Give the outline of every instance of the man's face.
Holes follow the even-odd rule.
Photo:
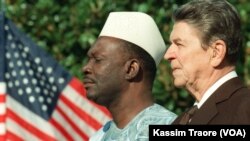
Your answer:
[[[176,23],[175,23],[172,31],[170,37],[171,44],[166,53],[164,57],[164,58],[170,62],[172,70],[172,74],[174,79],[174,82],[175,86],[180,87],[187,87],[187,88],[191,87],[197,89],[202,81],[204,81],[204,78],[209,77],[209,74],[210,70],[209,65],[210,57],[208,51],[202,48],[201,38],[197,29],[194,28],[185,22],[178,22]]]
[[[83,67],[83,71],[85,76],[84,81],[85,87],[87,91],[87,97],[92,100],[102,105],[107,106],[117,97],[118,97],[123,86],[122,84],[124,83],[125,79],[123,79],[123,71],[124,73],[123,67],[125,62],[124,57],[123,57],[125,53],[120,46],[118,42],[118,39],[106,37],[100,37],[96,42],[90,49],[88,52],[88,55],[89,59],[86,65]]]

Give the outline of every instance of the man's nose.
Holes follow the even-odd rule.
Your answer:
[[[171,61],[171,60],[176,58],[176,54],[174,48],[174,46],[172,45],[170,45],[165,54],[164,57],[165,60]]]

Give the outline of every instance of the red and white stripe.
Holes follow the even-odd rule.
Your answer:
[[[4,82],[0,82],[0,141],[5,140],[6,138],[6,127],[5,123],[6,119],[6,103],[5,105],[6,97],[6,84]]]
[[[6,122],[7,128],[7,132],[4,129],[4,133],[7,133],[8,140],[28,140],[37,141],[41,140],[52,141],[58,140],[62,141],[75,140],[79,141],[81,140],[86,141],[92,135],[104,124],[111,119],[111,117],[107,110],[97,105],[90,101],[86,97],[86,92],[83,86],[77,79],[73,78],[71,82],[65,88],[60,96],[58,101],[57,106],[53,112],[51,119],[47,121],[43,119],[29,110],[14,99],[8,96],[6,101],[7,103],[7,118]],[[1,91],[0,92],[5,93]]]

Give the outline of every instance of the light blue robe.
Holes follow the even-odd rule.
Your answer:
[[[117,128],[117,127],[113,121],[110,121],[105,124],[98,132],[91,137],[89,141],[148,141],[149,135],[148,136],[149,130],[149,126],[147,125],[155,125],[159,124],[166,125],[171,124],[176,117],[176,114],[173,113],[169,111],[165,108],[157,104],[155,104],[147,108],[142,111],[137,115],[122,129]]]

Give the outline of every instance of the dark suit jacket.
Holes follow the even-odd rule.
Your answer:
[[[191,121],[189,124],[195,125],[196,124],[203,124],[201,125],[208,124],[246,124],[250,125],[250,89],[248,89],[238,77],[231,79],[218,88],[207,100],[193,116]],[[178,124],[183,115],[182,113],[172,124]]]

